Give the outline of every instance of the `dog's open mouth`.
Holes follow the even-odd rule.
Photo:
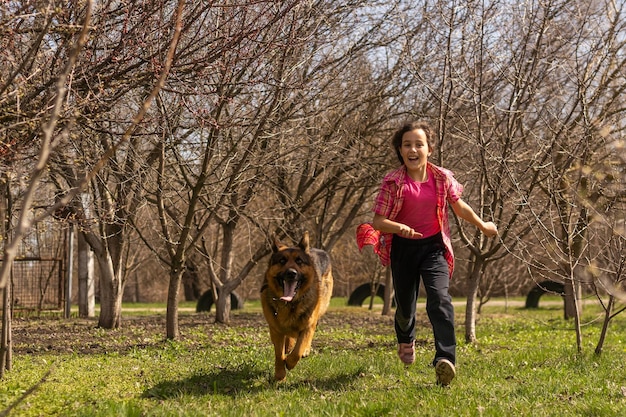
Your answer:
[[[288,302],[292,301],[296,293],[299,286],[299,281],[295,280],[284,280],[283,283],[283,296],[279,299],[286,302]]]

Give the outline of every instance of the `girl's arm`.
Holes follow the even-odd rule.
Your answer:
[[[498,232],[496,225],[492,222],[484,222],[473,210],[470,206],[461,199],[458,199],[455,203],[451,204],[453,210],[456,215],[461,218],[473,224],[479,228],[485,236],[491,237],[496,236]]]
[[[407,225],[390,220],[383,216],[375,213],[372,224],[375,229],[385,233],[391,233],[399,235],[406,238],[418,238],[423,236],[422,233],[417,232],[408,226]]]

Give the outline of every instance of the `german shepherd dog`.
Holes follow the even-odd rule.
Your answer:
[[[288,247],[274,238],[270,260],[261,288],[261,300],[264,316],[269,325],[270,337],[274,346],[275,360],[275,379],[280,382],[286,378],[286,370],[292,370],[301,358],[308,356],[319,318],[326,312],[332,295],[333,283],[330,256],[322,249],[310,248],[308,232],[305,232],[297,247]]]

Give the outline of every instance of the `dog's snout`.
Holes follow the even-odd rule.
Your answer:
[[[295,279],[298,275],[298,274],[297,270],[293,268],[289,268],[285,273],[285,277],[288,279]]]

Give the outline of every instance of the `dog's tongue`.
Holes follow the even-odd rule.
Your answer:
[[[294,297],[297,283],[297,281],[284,281],[284,285],[283,283],[284,289],[284,295],[279,299],[288,302],[292,301],[293,297]]]

